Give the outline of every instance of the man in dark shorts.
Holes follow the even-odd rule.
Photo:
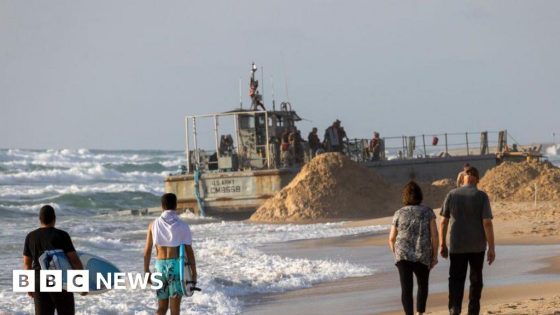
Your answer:
[[[492,216],[489,199],[486,193],[477,189],[476,185],[479,179],[479,174],[477,169],[473,167],[467,167],[464,172],[463,181],[463,186],[453,190],[447,195],[440,214],[443,218],[440,224],[440,253],[443,258],[449,257],[450,261],[449,280],[449,300],[448,307],[451,315],[456,315],[461,313],[467,269],[470,265],[470,285],[468,315],[477,315],[480,311],[480,301],[483,284],[483,277],[482,272],[485,253],[487,249],[487,259],[489,266],[495,259],[495,249]],[[446,240],[448,225],[450,230],[450,246],[448,250]]]
[[[49,205],[45,205],[40,210],[39,214],[40,228],[31,232],[26,236],[23,254],[24,270],[35,270],[35,292],[27,293],[30,297],[34,298],[35,314],[40,315],[50,315],[55,314],[55,309],[58,315],[75,314],[75,304],[73,294],[65,291],[61,292],[40,292],[39,285],[39,272],[41,268],[38,260],[44,251],[59,249],[63,250],[67,256],[70,263],[74,269],[83,269],[83,265],[79,259],[70,237],[68,233],[55,228],[56,216],[53,207]]]

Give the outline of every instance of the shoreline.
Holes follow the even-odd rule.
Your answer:
[[[324,314],[330,312],[342,314],[402,314],[398,274],[390,264],[387,269],[370,276],[347,278],[332,282],[321,283],[308,288],[273,294],[266,294],[252,299],[244,309],[242,314],[278,314],[283,313]],[[523,255],[524,259],[517,263],[530,265],[530,268],[517,277],[508,276],[502,281],[515,283],[493,284],[500,280],[488,281],[483,292],[482,303],[483,307],[511,301],[545,298],[554,296],[554,292],[560,292],[560,255],[554,255],[544,258],[530,259],[529,255]],[[377,247],[377,251],[370,252],[371,255],[387,250],[384,245],[373,245],[385,240],[386,234],[373,236],[349,238],[343,240],[336,238],[330,239],[295,241],[295,246],[302,249],[319,246],[324,248],[329,246],[367,250],[373,247]],[[438,265],[431,276],[430,288],[432,292],[429,296],[427,314],[447,314],[446,306],[447,302],[446,281],[447,263],[444,267]],[[516,247],[512,250],[517,251],[517,245],[497,245],[498,254],[508,247]],[[548,244],[533,244],[548,252],[550,248]],[[485,277],[488,277],[491,266],[485,265]],[[557,253],[560,246],[555,246],[553,250]],[[555,273],[554,280],[546,281]],[[467,292],[464,301],[467,301]],[[352,304],[352,308],[347,307]]]
[[[385,262],[374,275],[354,278],[347,278],[332,282],[320,283],[309,288],[260,296],[250,300],[241,313],[246,314],[275,314],[286,313],[323,314],[327,313],[350,314],[402,314],[398,274],[387,257],[391,257],[387,245],[388,230],[371,235],[313,240],[296,241],[284,246],[291,248],[279,250],[273,247],[268,251],[282,255],[290,252],[299,257],[305,257],[307,252],[311,257],[318,256],[323,257],[333,253],[349,253],[348,260],[357,259],[358,263],[373,263],[361,256],[378,256],[378,262]],[[535,232],[532,220],[524,218],[506,219],[502,215],[512,204],[519,208],[528,208],[526,203],[503,203],[499,203],[495,212],[496,249],[498,257],[496,263],[491,266],[485,265],[485,285],[481,302],[483,313],[488,312],[495,314],[516,314],[514,310],[523,309],[525,313],[531,314],[540,309],[551,307],[560,312],[560,237],[556,234],[543,235],[540,231]],[[430,276],[430,291],[427,314],[447,314],[447,282],[448,262],[440,260]],[[344,222],[344,227],[356,227],[376,225],[390,225],[392,217],[384,217],[375,219]],[[465,294],[464,301],[468,301],[468,288]]]

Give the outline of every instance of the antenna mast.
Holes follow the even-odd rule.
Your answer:
[[[271,76],[271,83],[272,97],[272,101],[273,111],[277,110],[275,108],[275,102],[274,87],[274,83],[273,76]]]
[[[286,99],[288,103],[290,101],[289,97],[288,86],[288,81],[286,68],[284,59],[284,55],[282,53],[282,62],[284,73],[285,83]]]

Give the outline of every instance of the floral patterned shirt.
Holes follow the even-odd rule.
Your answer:
[[[432,247],[430,229],[430,221],[436,217],[432,209],[422,205],[406,206],[396,211],[391,224],[396,227],[398,232],[395,247],[395,261],[406,260],[406,261],[423,263],[429,267],[432,260]]]

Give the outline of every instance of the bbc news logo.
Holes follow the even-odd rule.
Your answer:
[[[65,287],[63,288],[63,274],[62,270],[40,270],[39,279],[35,278],[36,274],[36,270],[13,270],[13,292],[35,292],[36,285],[36,281],[39,281],[39,288],[40,292],[62,292],[64,288],[66,292],[81,293],[90,291],[90,275],[88,270],[67,270],[65,273],[67,281]],[[163,285],[161,273],[142,274],[136,273],[119,273],[105,274],[97,273],[95,281],[97,291],[102,290],[114,289],[118,290],[135,289],[145,289],[149,287],[153,290],[161,289]]]

